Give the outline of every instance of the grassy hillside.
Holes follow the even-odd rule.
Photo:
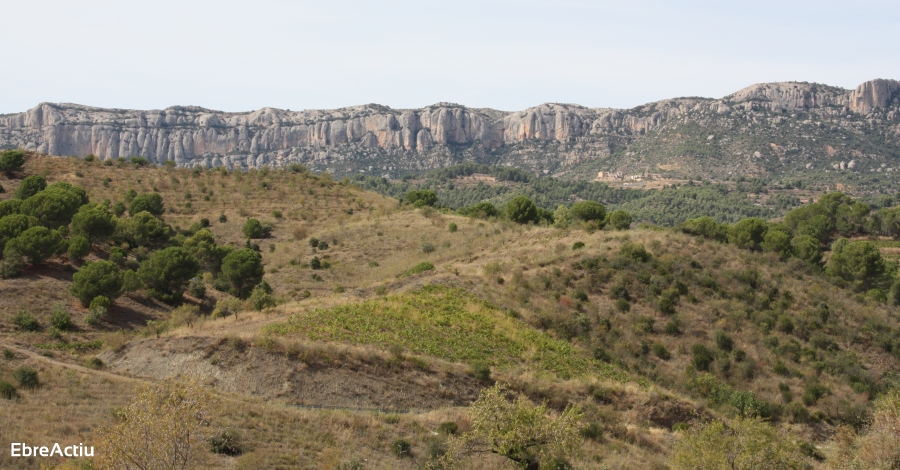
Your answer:
[[[96,243],[82,262],[57,253],[41,263],[26,263],[19,276],[0,280],[0,348],[9,351],[0,362],[0,380],[15,384],[14,371],[33,366],[43,386],[34,390],[18,386],[17,399],[5,403],[3,436],[33,440],[96,440],[96,427],[113,422],[111,411],[128,403],[140,386],[188,377],[201,382],[217,399],[209,433],[229,428],[239,431],[246,452],[236,457],[210,455],[209,468],[420,468],[448,445],[440,425],[453,421],[461,433],[473,426],[468,406],[486,387],[503,382],[556,415],[574,404],[581,408],[579,448],[568,460],[578,468],[670,468],[672,449],[690,423],[760,414],[812,455],[827,454],[838,426],[863,427],[872,401],[894,387],[900,360],[898,308],[880,294],[834,279],[817,263],[653,226],[623,231],[520,225],[506,220],[469,218],[427,206],[418,208],[301,169],[239,173],[177,169],[28,155],[23,171],[1,179],[3,201],[11,200],[26,175],[43,175],[50,184],[61,181],[84,186],[90,201],[129,204],[129,193],[159,192],[166,207],[160,219],[173,228],[165,245],[145,248],[111,240]],[[186,246],[206,220],[217,247],[257,246],[272,293],[236,300],[212,273],[197,273],[206,292],[190,289],[181,301],[168,303],[154,298],[145,285],[115,298],[102,322],[88,322],[91,312],[69,293],[74,275],[91,261],[114,259],[115,248],[123,249],[122,269],[139,266],[165,247]],[[247,241],[241,228],[250,217],[272,225],[270,237]],[[489,454],[467,460],[466,468],[503,468],[503,458]],[[2,466],[37,468],[47,460],[0,460]],[[21,310],[33,316],[39,328],[26,332],[16,318]],[[401,438],[411,444],[411,457],[397,457],[391,448]],[[71,327],[53,326],[61,311],[70,314]],[[49,401],[68,412],[64,421],[59,410],[38,406]],[[805,466],[824,466],[817,458],[804,457]],[[889,257],[893,242],[880,240],[881,249]]]

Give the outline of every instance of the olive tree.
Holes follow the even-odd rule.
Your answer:
[[[196,383],[165,385],[144,388],[132,402],[116,413],[114,422],[99,427],[99,439],[97,453],[94,463],[99,469],[131,470],[154,469],[182,470],[203,467],[207,450],[208,422],[210,418],[210,410],[215,400]]]
[[[798,447],[790,440],[786,434],[759,418],[736,418],[727,425],[718,420],[696,425],[681,435],[675,446],[670,463],[675,470],[717,470],[722,469],[745,470],[757,469],[786,470],[798,468],[801,461]]]
[[[867,425],[858,433],[849,427],[839,428],[834,440],[831,454],[827,460],[828,468],[837,469],[871,469],[886,470],[898,468],[900,461],[900,439],[898,439],[898,430],[900,430],[900,392],[893,390],[883,395],[874,401],[871,417]]]
[[[548,410],[546,404],[536,405],[521,395],[510,401],[508,387],[501,383],[482,391],[480,396],[470,407],[471,430],[450,439],[448,451],[440,458],[429,463],[430,468],[441,469],[463,468],[463,459],[479,453],[493,453],[506,458],[522,469],[536,469],[553,461],[563,461],[580,446],[582,439],[578,431],[582,413],[578,406],[570,406],[558,416],[552,416]]]

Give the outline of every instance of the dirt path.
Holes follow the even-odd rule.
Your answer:
[[[61,361],[42,355],[30,350],[0,340],[0,347],[25,355],[29,358],[36,359],[55,366],[69,369],[106,378],[150,385],[156,383],[149,380],[134,377],[130,377],[108,372]]]

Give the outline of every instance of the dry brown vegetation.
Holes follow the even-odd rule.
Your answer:
[[[0,406],[3,439],[37,443],[70,440],[89,443],[97,426],[108,421],[112,410],[125,405],[141,383],[188,377],[200,380],[219,397],[210,431],[228,428],[239,429],[248,451],[236,458],[216,456],[209,465],[215,468],[348,468],[356,460],[365,468],[419,468],[427,461],[439,424],[451,420],[466,428],[466,407],[489,382],[473,378],[471,365],[366,343],[311,341],[302,334],[274,335],[266,327],[287,321],[290,316],[401,294],[418,295],[421,287],[435,284],[462,289],[521,320],[522,326],[571,343],[579,356],[612,363],[629,377],[623,382],[593,375],[567,376],[533,368],[528,361],[493,368],[491,375],[560,413],[570,403],[584,408],[586,432],[581,451],[571,462],[580,468],[663,468],[680,426],[694,420],[735,416],[736,410],[698,391],[691,348],[700,342],[716,353],[709,375],[735,390],[747,391],[778,408],[772,419],[801,439],[821,444],[830,438],[836,424],[862,422],[850,415],[863,412],[899,361],[879,343],[880,334],[897,331],[896,310],[834,287],[812,267],[666,230],[642,229],[626,232],[567,230],[465,218],[430,208],[413,209],[394,200],[303,172],[254,170],[247,173],[133,166],[31,155],[25,172],[84,186],[92,201],[122,201],[127,190],[160,192],[166,205],[165,221],[184,230],[206,217],[220,245],[244,246],[241,227],[249,216],[274,224],[273,236],[259,241],[269,283],[282,303],[275,308],[218,318],[203,315],[198,322],[155,333],[147,328],[147,321],[166,319],[172,307],[136,291],[117,300],[105,325],[95,328],[84,324],[85,309],[67,292],[74,268],[60,258],[17,279],[0,281],[0,347],[14,352],[12,359],[0,359],[0,381],[22,365],[34,365],[44,385]],[[61,302],[72,314],[77,328],[56,338],[47,330],[29,333],[16,331],[10,316],[25,308],[45,324],[54,304]],[[667,275],[687,283],[673,314],[661,311],[652,285]],[[785,389],[795,407],[813,380],[829,390],[801,412],[790,411]],[[290,404],[414,410],[408,414],[294,408]],[[618,261],[627,244],[642,244],[653,261]],[[208,286],[206,299],[186,298],[208,315],[217,300],[229,297]],[[413,444],[413,458],[396,458],[389,447],[401,437]],[[744,356],[717,348],[714,330],[725,332]],[[809,345],[818,331],[834,342],[835,351]],[[472,468],[505,468],[499,459],[471,461]],[[0,466],[38,467],[47,461],[0,461]],[[833,316],[817,328],[811,326],[825,303]],[[432,262],[436,269],[410,275],[406,272],[421,262]],[[328,269],[310,270],[313,256],[331,264]],[[82,366],[95,355],[103,361],[100,370]],[[312,249],[309,238],[327,241],[328,249]],[[18,182],[4,179],[7,199]],[[630,292],[624,307],[618,288]],[[87,259],[108,256],[101,248]],[[678,333],[666,328],[677,317]],[[778,326],[785,315],[794,326]],[[859,381],[846,379],[851,368]]]

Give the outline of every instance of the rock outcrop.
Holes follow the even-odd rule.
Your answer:
[[[198,107],[179,106],[147,111],[94,108],[80,105],[43,103],[23,113],[0,116],[0,148],[18,147],[61,156],[93,154],[103,160],[137,155],[158,163],[172,161],[181,166],[199,165],[238,168],[285,165],[296,161],[319,169],[344,173],[357,172],[391,175],[454,164],[466,160],[480,160],[526,167],[539,171],[560,171],[584,161],[604,157],[668,122],[691,113],[718,115],[756,110],[788,112],[818,108],[839,108],[862,114],[892,105],[897,96],[900,82],[880,79],[866,82],[852,91],[817,84],[801,83],[771,83],[754,85],[718,100],[699,98],[683,98],[659,101],[628,110],[594,109],[572,104],[545,104],[517,112],[467,108],[453,103],[439,103],[422,109],[398,110],[374,104],[331,110],[292,111],[269,108],[243,113],[220,112]],[[547,151],[547,144],[555,145],[553,152]],[[503,147],[512,147],[511,151],[498,152]]]
[[[877,108],[885,108],[897,97],[900,90],[900,82],[895,80],[875,79],[877,80],[868,81],[858,86],[849,96],[849,105],[852,110],[859,113],[867,113]]]

